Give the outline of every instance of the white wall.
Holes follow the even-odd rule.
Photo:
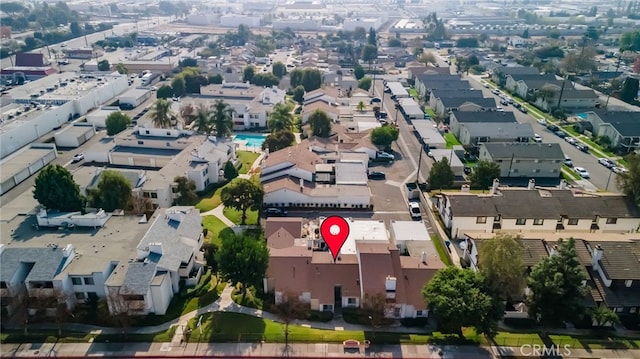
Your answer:
[[[81,126],[75,125],[71,127],[68,127],[62,131],[58,132],[53,136],[57,147],[64,147],[77,148],[88,140],[95,135],[95,130],[93,125],[87,126]],[[81,134],[78,133],[77,129],[79,127],[84,129]]]
[[[164,315],[166,312],[173,297],[173,291],[172,293],[171,283],[169,275],[166,275],[163,279],[160,285],[152,285],[150,289],[150,294],[152,298],[153,304],[153,310],[156,315]]]
[[[352,206],[368,206],[370,203],[370,196],[342,195],[339,198],[335,197],[312,197],[298,191],[294,191],[284,188],[265,194],[263,201],[266,204],[274,204],[278,203],[281,206],[289,206],[289,202],[293,205],[320,204],[320,205],[325,204],[329,206],[337,205],[343,208],[352,208]]]

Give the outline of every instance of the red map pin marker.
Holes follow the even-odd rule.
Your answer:
[[[335,261],[350,232],[349,224],[343,217],[337,216],[330,216],[323,221],[320,227],[320,232],[332,255],[334,260]]]

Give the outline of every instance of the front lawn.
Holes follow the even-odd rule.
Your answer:
[[[428,107],[425,107],[424,112],[426,113],[432,118],[436,117],[436,113],[435,112],[432,108]]]
[[[240,175],[241,174],[246,174],[257,159],[259,157],[259,153],[252,152],[248,151],[237,151],[236,154],[242,165],[239,170]]]
[[[215,208],[222,204],[220,195],[221,189],[229,182],[225,181],[218,184],[212,185],[203,192],[199,194],[201,200],[194,206],[202,212],[206,212]]]
[[[444,136],[444,137],[446,141],[446,148],[449,149],[456,145],[461,145],[461,144],[452,132],[447,132]]]
[[[210,216],[204,216],[202,219],[202,224],[204,228],[208,231],[206,238],[206,242],[216,244],[219,248],[221,244],[220,234],[223,230],[229,227],[222,222],[218,217],[212,215]]]
[[[411,87],[409,91],[409,93],[411,97],[416,98],[418,96],[418,92],[417,91],[415,88]]]
[[[225,207],[223,212],[225,216],[235,224],[240,225],[241,223],[241,218],[242,212],[229,207]],[[258,211],[247,210],[247,217],[245,224],[250,225],[259,224]]]

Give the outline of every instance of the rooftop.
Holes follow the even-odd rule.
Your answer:
[[[558,143],[480,143],[482,154],[482,148],[486,149],[492,159],[509,159],[513,158],[518,159],[543,159],[547,160],[551,159],[556,160],[562,160],[565,158],[562,149]],[[526,137],[531,137],[534,135],[532,134]],[[496,130],[494,126],[494,132]],[[530,126],[530,124],[525,124]]]

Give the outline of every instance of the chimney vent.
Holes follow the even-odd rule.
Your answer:
[[[490,191],[490,195],[493,196],[497,194],[497,192],[499,185],[499,179],[495,178],[493,181],[493,184]]]
[[[603,250],[600,244],[599,244],[594,247],[594,248],[592,252],[592,266],[595,270],[599,268],[599,261],[602,259],[603,255]]]
[[[426,265],[427,263],[427,256],[425,252],[423,251],[421,254],[421,262]]]
[[[528,185],[527,188],[529,190],[534,190],[535,188],[535,179],[531,178],[533,179],[529,179]]]

